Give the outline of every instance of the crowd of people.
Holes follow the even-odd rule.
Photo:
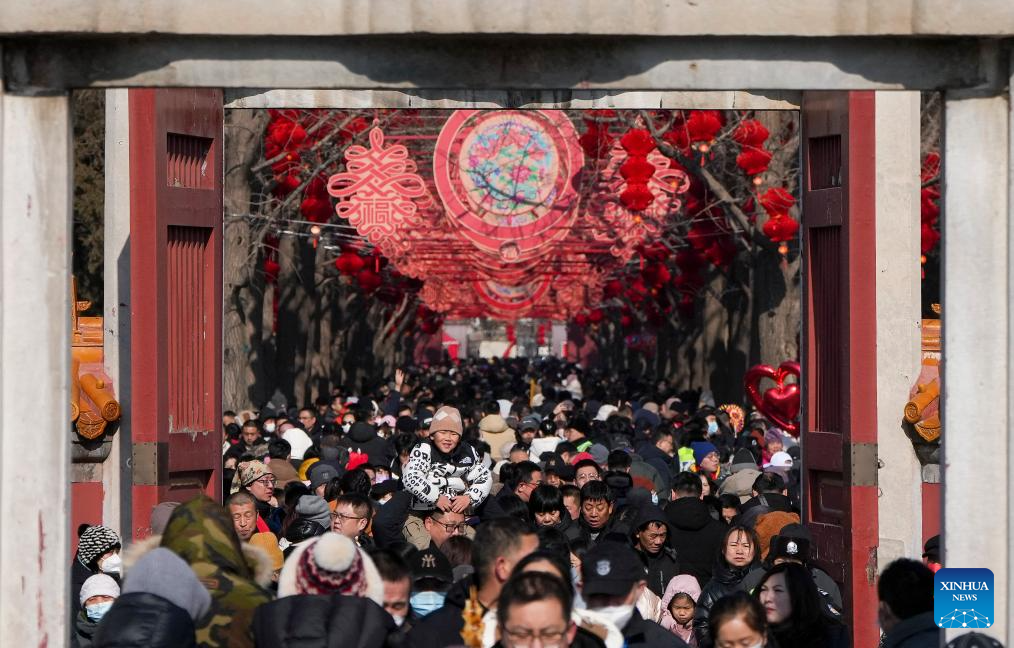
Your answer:
[[[72,573],[73,644],[82,648],[134,646],[279,647],[598,647],[837,648],[851,645],[845,603],[835,581],[812,562],[813,540],[799,516],[799,446],[797,440],[737,403],[716,405],[708,394],[599,373],[550,360],[477,361],[398,372],[392,381],[370,390],[335,389],[332,396],[296,411],[276,401],[255,412],[224,413],[223,504],[203,497],[154,507],[149,538],[124,549],[115,531],[101,526],[81,527]],[[902,559],[889,566],[879,579],[880,619],[887,648],[938,645],[932,616],[933,572],[921,561]]]

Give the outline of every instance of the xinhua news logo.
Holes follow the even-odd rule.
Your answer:
[[[935,574],[934,611],[936,624],[941,628],[989,628],[994,622],[994,576],[991,570],[983,568],[942,568]]]

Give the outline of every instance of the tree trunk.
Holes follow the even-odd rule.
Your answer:
[[[251,209],[251,166],[259,155],[261,142],[268,117],[265,111],[229,110],[225,117],[225,151],[224,204],[226,215],[224,233],[224,289],[225,307],[223,321],[223,404],[226,409],[240,410],[263,404],[270,381],[264,359],[261,330],[263,325],[261,312],[264,295],[263,274],[258,272],[260,241],[249,220],[229,216],[249,213]]]

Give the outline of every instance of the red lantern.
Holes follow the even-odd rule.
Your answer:
[[[628,183],[626,190],[621,193],[620,200],[629,211],[643,211],[653,202],[655,197],[648,188],[647,184],[641,183]]]
[[[382,282],[380,275],[369,269],[362,269],[357,275],[357,280],[361,290],[365,293],[369,294],[379,288]]]
[[[653,262],[646,265],[642,272],[642,276],[647,284],[655,287],[659,287],[669,282],[671,278],[671,273],[665,265],[660,263]]]
[[[614,279],[607,282],[603,288],[603,294],[605,299],[612,299],[618,297],[623,291],[623,285],[621,281],[617,279]]]
[[[646,184],[650,181],[656,171],[656,167],[642,157],[630,157],[620,168],[620,174],[625,178],[628,183]]]
[[[612,147],[612,137],[608,131],[608,126],[601,126],[593,121],[586,121],[588,128],[586,132],[577,139],[587,158],[594,160],[601,160],[608,157],[609,151]]]
[[[786,189],[779,187],[772,187],[759,197],[759,201],[764,209],[769,215],[784,214],[796,203],[795,198]]]
[[[574,318],[574,323],[578,326],[583,328],[583,327],[587,326],[589,318],[585,313],[578,313]]]
[[[761,147],[769,136],[769,131],[762,123],[755,119],[742,120],[733,133],[733,139],[745,147],[752,147],[757,148]]]
[[[265,276],[265,281],[272,284],[276,282],[280,271],[280,265],[273,259],[269,257],[264,260],[263,269]]]
[[[316,197],[310,197],[303,200],[300,205],[300,211],[305,220],[317,223],[323,223],[328,221],[333,213],[332,207],[329,200]]]
[[[765,172],[772,158],[772,154],[760,148],[746,148],[737,156],[736,161],[737,166],[747,175],[757,175]]]
[[[602,309],[597,308],[589,312],[588,317],[589,321],[594,324],[597,324],[603,321],[605,315]]]
[[[765,223],[762,229],[765,235],[772,241],[778,243],[790,241],[795,238],[799,228],[799,224],[795,220],[788,216],[783,214],[777,214]]]
[[[655,143],[649,131],[645,129],[634,128],[627,131],[620,140],[621,145],[630,157],[638,158],[647,156],[655,147]]]
[[[351,276],[360,272],[365,266],[365,261],[358,253],[350,251],[345,251],[335,260],[335,266],[342,275]]]
[[[720,111],[714,110],[695,110],[690,112],[690,117],[687,121],[687,129],[689,136],[690,142],[710,142],[714,140],[718,132],[722,129],[723,123]]]
[[[300,186],[301,182],[298,176],[290,174],[278,177],[276,177],[276,184],[273,189],[273,193],[280,198],[287,196],[297,189]]]

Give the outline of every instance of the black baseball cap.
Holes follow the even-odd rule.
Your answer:
[[[582,595],[586,598],[592,595],[602,595],[617,596],[627,594],[636,582],[646,579],[647,573],[642,562],[630,546],[616,542],[600,542],[585,554],[582,560],[582,576],[583,582]]]
[[[536,417],[532,416],[526,416],[521,420],[520,425],[520,431],[532,430],[537,431],[540,427],[540,421]]]
[[[442,583],[449,584],[453,582],[453,571],[449,561],[443,553],[432,543],[425,549],[416,551],[409,559],[413,582],[417,583],[424,580],[431,579]]]

